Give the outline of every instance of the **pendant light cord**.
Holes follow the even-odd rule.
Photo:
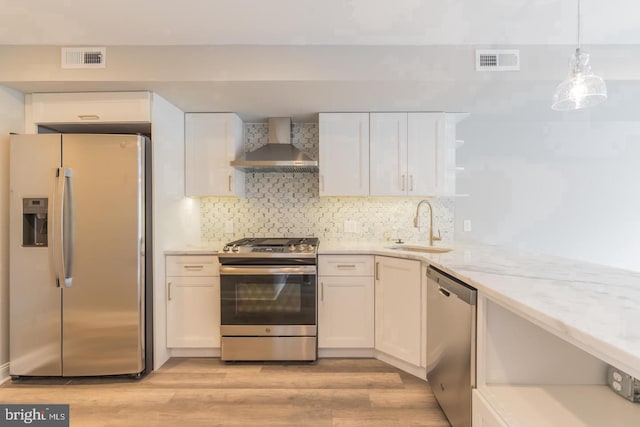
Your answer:
[[[578,74],[581,68],[580,60],[581,52],[581,0],[577,0],[577,46],[575,56],[575,63],[573,73]]]
[[[577,48],[578,52],[580,51],[581,47],[581,0],[578,0],[577,3],[577,43]]]

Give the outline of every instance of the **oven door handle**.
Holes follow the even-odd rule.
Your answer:
[[[230,266],[226,265],[224,266],[220,266],[220,275],[276,275],[280,274],[295,275],[305,275],[316,274],[317,270],[316,266]]]

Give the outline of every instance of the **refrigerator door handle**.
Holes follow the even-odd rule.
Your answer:
[[[54,201],[54,266],[56,277],[57,286],[71,287],[72,283],[73,239],[73,210],[72,171],[68,168],[58,168],[56,175],[56,189]]]

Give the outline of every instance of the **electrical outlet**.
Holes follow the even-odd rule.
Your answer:
[[[228,234],[233,234],[234,230],[234,222],[231,220],[229,220],[225,222],[225,233]]]
[[[471,220],[467,219],[463,221],[463,231],[466,232],[470,232],[471,230]]]

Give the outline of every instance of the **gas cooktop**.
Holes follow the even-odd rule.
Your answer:
[[[289,256],[293,257],[300,256],[311,256],[315,257],[319,241],[318,238],[311,237],[299,238],[276,238],[270,237],[268,238],[247,238],[234,241],[226,244],[219,256],[242,255],[265,256],[263,257],[278,256]]]

